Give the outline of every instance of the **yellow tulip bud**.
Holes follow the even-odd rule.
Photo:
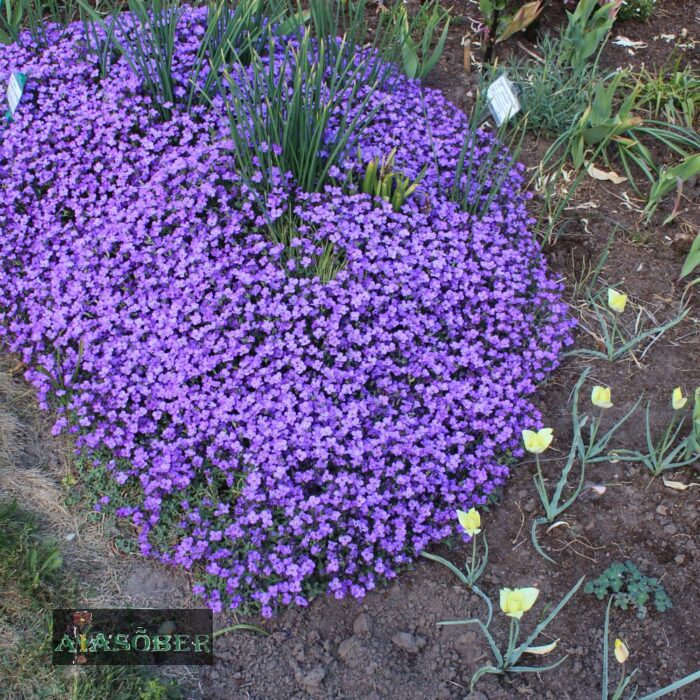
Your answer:
[[[687,397],[683,396],[681,388],[678,387],[673,390],[672,395],[672,405],[673,409],[677,411],[681,409],[686,405],[687,401]]]
[[[611,408],[613,405],[611,401],[611,389],[600,386],[594,386],[592,391],[591,402],[596,406],[605,409]]]
[[[481,532],[480,525],[481,527],[481,520],[480,515],[475,508],[471,508],[468,512],[457,510],[458,521],[467,534],[473,537],[475,535]]]
[[[614,654],[616,659],[620,664],[624,664],[627,660],[629,656],[629,651],[626,645],[618,637],[614,643]]]
[[[528,588],[514,589],[504,588],[500,590],[500,606],[503,612],[508,616],[520,619],[525,612],[532,608],[539,594],[539,589],[530,587]]]
[[[522,433],[523,442],[526,450],[534,454],[539,454],[545,451],[550,445],[553,439],[553,430],[550,428],[544,428],[536,432],[529,430],[523,430]]]
[[[611,309],[616,312],[620,313],[624,312],[627,301],[627,295],[623,293],[618,292],[611,288],[608,291],[608,304]]]

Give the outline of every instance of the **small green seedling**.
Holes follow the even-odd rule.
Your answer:
[[[360,188],[361,192],[384,200],[390,203],[396,213],[400,210],[404,202],[417,190],[427,170],[427,164],[413,181],[395,168],[395,158],[397,150],[395,147],[386,158],[374,158],[366,165],[365,172]],[[361,160],[361,154],[358,150],[358,159]]]
[[[638,619],[644,619],[648,614],[647,606],[653,598],[653,605],[658,612],[664,612],[672,608],[672,603],[666,591],[657,579],[643,575],[632,562],[628,560],[624,563],[616,562],[603,572],[600,577],[587,583],[584,590],[602,600],[608,595],[612,595],[613,604],[619,609],[626,610],[632,608],[636,609]]]

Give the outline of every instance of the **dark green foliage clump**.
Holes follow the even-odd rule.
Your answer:
[[[60,550],[54,542],[39,537],[37,518],[32,514],[19,508],[16,502],[2,500],[0,504],[0,530],[4,534],[0,539],[0,590],[11,583],[25,594],[34,594],[53,584],[62,565]]]
[[[644,619],[647,614],[647,605],[653,597],[653,604],[658,612],[665,612],[672,607],[671,601],[664,588],[656,578],[649,577],[641,573],[637,567],[630,561],[623,563],[615,562],[596,579],[587,583],[584,590],[588,593],[593,593],[600,601],[609,595],[613,596],[614,605],[623,610],[635,607],[639,619]]]
[[[656,0],[625,0],[621,6],[617,16],[621,20],[627,20],[646,21],[651,17],[656,5]]]

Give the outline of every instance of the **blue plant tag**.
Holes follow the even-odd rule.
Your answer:
[[[7,121],[11,121],[17,109],[26,85],[27,77],[24,73],[17,72],[11,74],[8,84],[6,96],[8,107],[5,117]]]

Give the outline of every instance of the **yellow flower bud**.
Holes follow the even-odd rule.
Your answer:
[[[629,656],[629,651],[626,645],[618,637],[614,643],[614,654],[616,659],[620,664],[624,664],[627,660]]]
[[[608,291],[608,304],[611,309],[616,312],[620,313],[624,312],[627,301],[627,295],[623,293],[618,292],[611,288]]]
[[[504,588],[500,590],[500,606],[503,612],[508,616],[520,619],[525,612],[532,608],[539,594],[539,589],[530,587],[528,588],[514,589]]]
[[[592,391],[591,400],[595,406],[605,409],[611,408],[613,405],[611,401],[611,390],[612,389],[600,386],[594,386]]]
[[[553,430],[550,428],[544,428],[536,432],[531,430],[523,430],[522,433],[523,442],[526,450],[534,454],[539,454],[545,451],[550,445],[553,439]]]
[[[471,508],[468,512],[457,510],[458,521],[467,534],[473,537],[475,535],[481,532],[480,525],[481,527],[481,520],[480,515],[475,508]]]
[[[681,409],[686,405],[687,401],[687,397],[683,396],[681,388],[678,387],[673,390],[672,395],[672,405],[673,409],[677,411]]]

